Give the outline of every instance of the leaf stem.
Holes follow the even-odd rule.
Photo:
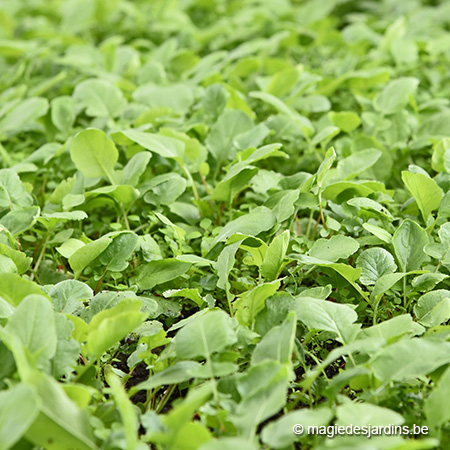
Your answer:
[[[49,237],[49,235],[47,232],[43,241],[41,251],[35,265],[33,269],[33,273],[31,274],[30,279],[33,280],[35,275],[37,272],[44,256],[46,249]]]
[[[306,232],[306,236],[309,240],[309,238],[311,227],[313,215],[313,210],[310,211],[309,219]]]
[[[103,273],[98,282],[95,289],[94,294],[95,295],[99,292],[102,282],[105,276],[107,270],[107,266],[105,266]]]
[[[196,200],[198,201],[199,199],[198,191],[197,190],[193,179],[191,174],[187,168],[183,165],[181,166],[185,173],[191,185],[195,199]]]
[[[406,310],[407,307],[406,290],[406,277],[407,276],[403,277],[403,303]]]
[[[160,401],[157,406],[155,410],[156,413],[160,413],[164,407],[167,403],[176,387],[176,384],[173,384],[168,387]]]
[[[129,229],[130,231],[130,227],[129,222],[127,216],[127,214],[124,208],[122,203],[119,203],[121,211],[122,214],[124,219],[125,225],[128,231]]]
[[[324,218],[322,206],[322,199],[320,190],[318,195],[319,201],[319,205],[320,217],[325,230],[327,230],[327,226]]]

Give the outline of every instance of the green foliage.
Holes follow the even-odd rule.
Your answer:
[[[450,342],[450,115],[448,2],[427,1],[201,0],[21,0],[0,2],[0,449],[195,450],[449,449]],[[415,435],[337,436],[294,434],[297,426],[428,426],[429,432]]]

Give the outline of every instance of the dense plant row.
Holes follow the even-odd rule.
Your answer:
[[[450,403],[450,165],[449,2],[310,0],[151,0],[2,0],[0,10],[0,449],[175,449],[179,450],[332,449],[407,449],[449,448]],[[294,424],[322,426],[426,426],[430,432],[416,435],[336,436],[294,434]]]

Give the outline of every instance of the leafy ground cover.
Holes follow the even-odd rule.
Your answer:
[[[204,449],[449,449],[450,392],[450,135],[449,32],[450,2],[417,1],[169,0],[2,0],[0,12],[0,449]],[[411,435],[335,436],[294,434],[294,424],[321,426],[421,426],[429,432]]]

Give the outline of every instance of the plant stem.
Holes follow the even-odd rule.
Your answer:
[[[406,291],[406,275],[403,279],[403,302],[405,309],[407,308]]]
[[[306,232],[306,236],[309,240],[309,238],[311,227],[313,215],[313,210],[311,210],[310,213],[309,219]]]
[[[232,317],[234,317],[233,308],[231,302],[231,295],[229,291],[228,286],[226,286],[226,293],[227,301],[229,309],[230,315]],[[228,283],[228,280],[225,282]]]
[[[373,321],[373,325],[376,325],[377,323],[378,308],[381,300],[381,295],[377,300],[374,306]]]
[[[95,287],[94,295],[96,295],[99,291],[103,280],[105,276],[107,270],[107,266],[105,266],[103,273],[97,284],[96,289]]]
[[[176,384],[173,384],[168,387],[160,401],[157,406],[155,410],[156,413],[160,413],[161,411],[167,403],[174,390],[176,386]]]
[[[319,198],[319,205],[320,217],[323,225],[325,229],[326,230],[327,230],[327,226],[324,218],[322,206],[322,199],[320,191],[319,192],[318,196]]]
[[[127,217],[127,213],[126,213],[124,208],[121,202],[120,205],[121,212],[123,216],[126,228],[128,229],[126,230],[130,230],[130,227],[129,222]]]
[[[33,273],[31,274],[30,279],[33,280],[35,275],[37,272],[44,256],[48,240],[49,236],[48,232],[44,237],[42,246],[41,251],[35,265],[33,269]]]
[[[198,191],[197,190],[193,179],[191,174],[187,168],[183,165],[182,164],[182,169],[183,169],[191,185],[195,199],[198,201],[199,199]]]

